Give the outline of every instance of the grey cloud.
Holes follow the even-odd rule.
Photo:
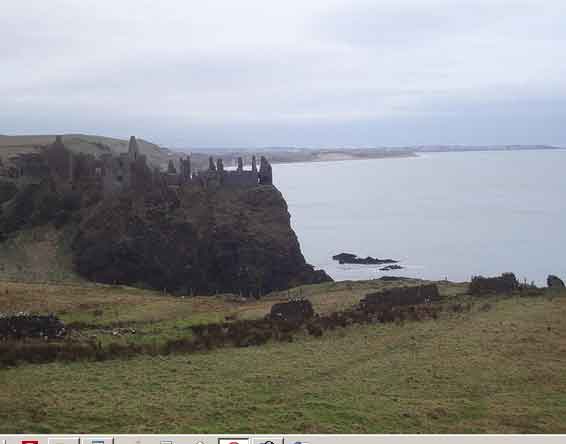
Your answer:
[[[566,4],[560,0],[535,1],[531,0],[396,0],[378,2],[359,0],[291,0],[268,7],[260,0],[194,2],[172,1],[160,6],[154,2],[126,0],[121,2],[53,0],[49,2],[22,0],[7,7],[0,17],[0,56],[3,62],[0,74],[0,133],[51,132],[85,132],[124,136],[135,133],[147,139],[175,146],[310,145],[394,145],[414,143],[522,143],[566,143],[566,128],[559,124],[566,111],[566,63],[561,54],[566,32]]]
[[[563,26],[563,15],[566,11],[566,5],[557,1],[540,2],[535,0],[517,0],[513,1],[499,0],[423,1],[410,1],[403,0],[396,2],[354,1],[337,10],[331,11],[321,17],[316,18],[314,24],[325,37],[356,46],[375,48],[381,47],[422,45],[435,42],[440,39],[452,39],[464,36],[473,36],[486,31],[508,37],[525,37],[526,32],[530,39],[545,38],[555,40],[559,35],[562,40],[566,37],[566,31]]]

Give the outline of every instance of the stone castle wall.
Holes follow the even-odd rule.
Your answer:
[[[152,170],[148,165],[146,156],[141,154],[135,136],[130,137],[128,152],[117,155],[105,154],[98,159],[91,155],[75,154],[65,147],[61,136],[57,136],[54,143],[44,148],[42,152],[17,156],[10,160],[10,166],[0,164],[0,180],[12,181],[20,186],[41,182],[47,179],[54,181],[58,186],[74,188],[75,185],[87,183],[99,187],[104,197],[109,197],[128,191],[143,193],[155,186],[180,187],[187,186],[198,186],[208,188],[223,187],[252,187],[262,184],[272,184],[272,172],[270,163],[262,155],[258,172],[255,155],[253,158],[251,170],[244,170],[242,159],[238,158],[238,166],[236,170],[225,170],[222,159],[210,159],[208,169],[192,172],[190,156],[180,160],[178,168],[171,159],[166,172],[156,168]]]
[[[259,178],[257,172],[249,171],[226,171],[223,177],[223,185],[229,186],[244,187],[250,187],[258,185]]]

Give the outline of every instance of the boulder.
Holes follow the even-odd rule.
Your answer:
[[[270,313],[267,317],[271,320],[281,320],[295,322],[303,322],[314,317],[314,310],[310,301],[306,300],[295,300],[287,302],[274,304],[271,309]]]
[[[554,275],[549,275],[547,278],[547,286],[550,288],[557,288],[561,289],[565,288],[565,285],[563,281],[558,277]]]

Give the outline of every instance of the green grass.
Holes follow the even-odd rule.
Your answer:
[[[489,299],[490,309],[483,307],[483,300],[474,303],[472,310],[463,314],[445,313],[436,321],[350,327],[325,334],[322,338],[298,337],[294,343],[269,343],[264,346],[240,349],[228,348],[204,353],[89,363],[30,365],[0,371],[0,432],[5,433],[199,433],[208,432],[221,433],[379,433],[383,432],[488,433],[566,433],[566,397],[566,294],[552,293],[556,296]],[[459,300],[465,299],[456,285],[448,292]],[[332,297],[331,287],[322,292]],[[159,303],[151,301],[154,312]]]
[[[123,344],[131,343],[138,344],[148,343],[158,345],[172,339],[190,336],[189,327],[198,324],[223,321],[225,317],[236,312],[236,305],[217,298],[204,297],[182,298],[156,292],[129,287],[88,284],[54,284],[50,283],[38,284],[15,282],[0,282],[0,311],[12,312],[27,311],[38,313],[54,312],[66,323],[72,325],[85,325],[72,333],[72,340],[89,341],[93,339],[105,345],[113,342]]]

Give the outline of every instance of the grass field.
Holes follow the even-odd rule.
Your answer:
[[[233,319],[261,319],[268,313],[273,303],[287,300],[290,296],[299,296],[310,299],[317,313],[327,313],[349,307],[357,303],[367,292],[401,284],[375,280],[362,282],[342,282],[300,287],[287,292],[274,293],[258,301],[234,302],[222,295],[215,297],[176,297],[152,291],[129,287],[87,284],[57,284],[49,283],[39,284],[20,282],[0,281],[0,312],[18,312],[55,313],[68,324],[79,323],[84,324],[74,335],[75,339],[95,339],[105,344],[112,342],[123,343],[150,343],[158,345],[166,340],[189,336],[188,327],[197,324],[224,321],[227,316]],[[440,283],[441,292],[447,296],[453,296],[464,292],[467,286],[460,284]],[[407,280],[405,284],[418,281]]]
[[[0,433],[191,433],[212,432],[241,433],[306,432],[310,433],[435,432],[566,433],[566,294],[556,292],[537,297],[491,298],[474,302],[469,312],[443,314],[438,320],[357,326],[326,332],[322,339],[299,335],[292,344],[271,342],[259,347],[222,349],[187,355],[181,354],[164,357],[143,356],[127,360],[30,365],[0,370]],[[164,328],[148,335],[170,335],[179,323],[194,323],[230,315],[243,318],[261,316],[272,302],[287,295],[272,295],[268,301],[241,303],[227,302],[222,298],[176,298],[130,288],[78,285],[37,287],[31,284],[0,283],[0,306],[21,309],[49,310],[61,313],[65,320],[97,323],[101,328],[119,321],[142,328]],[[351,304],[370,288],[384,284],[375,282],[325,284],[296,290],[313,301],[319,312]],[[445,296],[466,302],[462,285],[445,283],[440,287]]]

